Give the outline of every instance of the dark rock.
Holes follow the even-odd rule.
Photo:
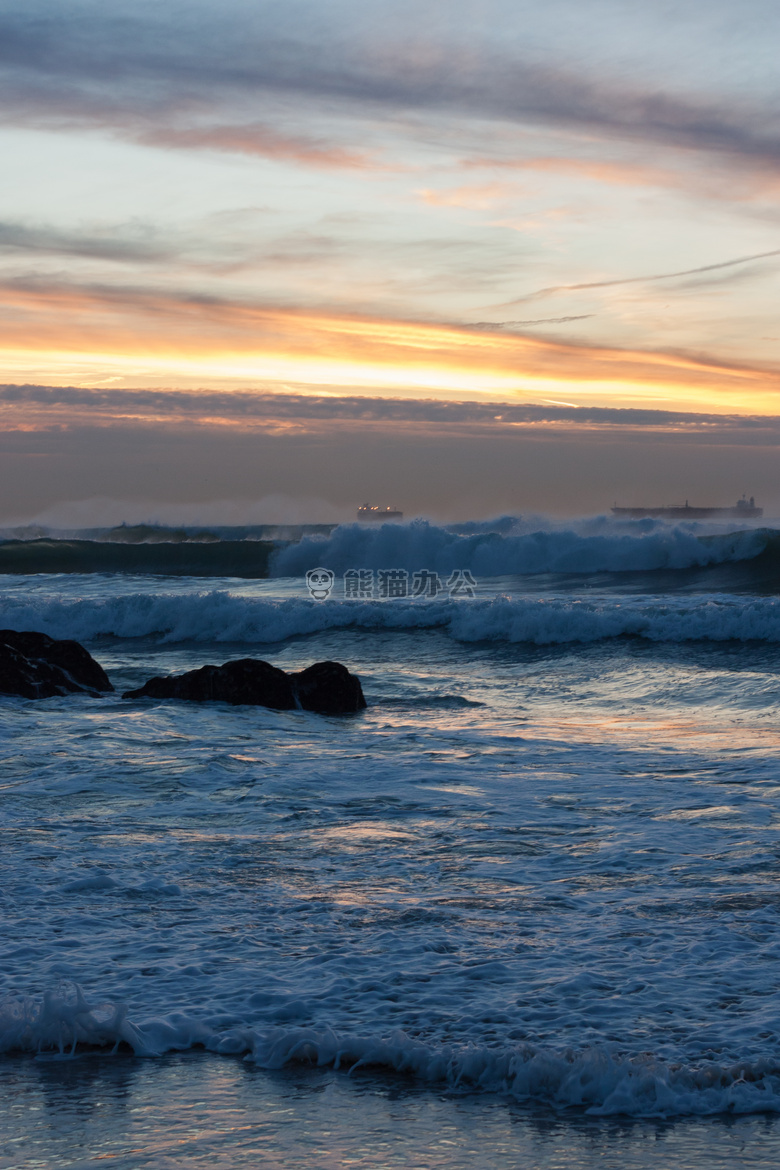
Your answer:
[[[262,660],[242,659],[229,662],[221,666],[207,665],[179,676],[157,677],[151,679],[140,688],[124,693],[124,698],[150,697],[160,699],[171,698],[194,701],[216,700],[236,704],[250,704],[282,709],[294,709],[296,704],[290,676],[283,671]]]
[[[330,661],[316,663],[297,674],[289,676],[301,707],[305,710],[328,714],[355,712],[366,708],[366,703],[359,678],[351,674],[343,664]]]
[[[339,663],[329,662],[318,663],[297,674],[289,674],[261,660],[243,659],[231,661],[221,666],[208,665],[178,676],[152,678],[140,688],[124,693],[123,698],[182,699],[192,701],[221,701],[233,704],[249,704],[284,710],[299,708],[325,714],[351,713],[365,708],[366,704],[359,679]]]
[[[47,698],[70,693],[87,693],[95,697],[101,692],[113,691],[113,687],[101,667],[79,643],[69,640],[55,640],[44,634],[30,631],[20,632],[0,629],[0,694],[15,695],[32,699]]]

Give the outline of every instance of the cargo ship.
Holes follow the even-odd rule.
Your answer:
[[[720,519],[756,519],[763,516],[763,508],[756,506],[754,496],[747,499],[744,495],[733,507],[701,507],[691,506],[687,500],[684,504],[669,505],[661,507],[624,507],[612,506],[613,515],[622,518],[641,518],[648,517],[681,520]]]
[[[367,503],[360,506],[357,511],[357,518],[359,522],[392,521],[403,521],[403,513],[399,510],[387,507],[384,508]]]

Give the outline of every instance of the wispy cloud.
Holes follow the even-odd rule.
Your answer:
[[[614,141],[604,137],[585,134],[566,136],[565,149],[570,152],[554,155],[518,154],[516,143],[508,136],[500,135],[482,144],[478,152],[463,157],[458,165],[461,170],[486,172],[492,175],[512,173],[527,184],[530,178],[571,179],[582,188],[584,183],[643,191],[654,189],[678,193],[698,201],[735,203],[774,200],[780,185],[780,168],[776,157],[743,159],[737,167],[729,152],[701,153],[686,148],[665,150],[661,147],[652,152],[659,159],[655,164],[637,161],[635,154],[646,148],[646,144]],[[441,204],[448,203],[448,190],[434,192]],[[493,182],[494,191],[513,189],[510,184]]]
[[[621,160],[554,155],[540,156],[531,154],[525,157],[513,153],[508,156],[495,149],[476,156],[467,157],[461,160],[460,165],[463,169],[469,170],[489,168],[507,171],[554,174],[559,174],[567,177],[582,178],[617,186],[638,187],[678,185],[680,181],[678,173],[669,168],[640,164],[630,160]],[[497,190],[501,190],[501,185],[495,184]]]
[[[633,284],[644,284],[699,275],[753,263],[768,258],[780,256],[780,248],[727,261],[718,262],[689,269],[665,273],[552,286],[545,287],[525,296],[505,303],[508,305],[517,304],[557,293],[586,290]]]
[[[83,231],[69,231],[46,225],[31,225],[18,222],[0,221],[0,251],[69,256],[120,262],[159,262],[171,259],[175,252],[147,231],[128,231],[127,226],[114,227],[100,234]]]
[[[455,207],[480,210],[491,208],[497,203],[516,193],[510,185],[499,183],[487,183],[463,186],[447,189],[422,188],[418,193],[425,203],[436,206]]]
[[[473,323],[470,327],[475,329],[498,330],[529,328],[537,325],[548,324],[563,324],[591,318],[595,314],[581,314],[548,318],[494,322],[481,322]]]
[[[259,224],[260,214],[239,213],[233,218],[229,213],[215,220],[199,219],[164,227],[145,220],[57,227],[47,223],[18,220],[0,221],[0,258],[9,262],[7,270],[24,268],[35,283],[34,272],[39,272],[49,259],[60,257],[93,262],[88,271],[100,273],[107,282],[116,278],[117,266],[153,268],[168,282],[175,272],[179,278],[202,272],[214,278],[251,269],[293,270],[308,266],[315,267],[343,258],[348,243],[332,233],[305,230],[273,230],[273,223]],[[103,287],[105,296],[110,295],[108,282]],[[19,277],[20,288],[25,286],[25,277]]]
[[[135,135],[137,141],[150,145],[183,149],[207,149],[299,163],[308,166],[327,169],[377,169],[381,164],[369,154],[330,144],[325,140],[281,133],[261,123],[157,128],[140,130]]]

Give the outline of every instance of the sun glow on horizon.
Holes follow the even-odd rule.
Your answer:
[[[703,410],[718,413],[776,413],[780,396],[777,376],[757,370],[711,369],[684,358],[654,354],[603,353],[517,338],[509,351],[494,353],[486,346],[479,355],[450,352],[444,343],[425,354],[394,325],[391,344],[381,341],[374,356],[334,352],[319,355],[224,346],[200,343],[192,353],[168,338],[120,351],[109,347],[32,349],[24,347],[0,349],[5,381],[52,385],[226,389],[259,389],[318,394],[454,398],[467,397],[545,402],[564,399],[567,405],[610,406],[655,405],[674,410]]]
[[[780,371],[718,362],[678,352],[626,350],[488,327],[319,312],[225,300],[195,299],[159,291],[118,291],[110,296],[91,287],[4,287],[0,297],[15,326],[0,338],[0,355],[6,379],[59,384],[167,385],[246,388],[260,383],[267,389],[295,386],[312,392],[353,393],[438,397],[565,398],[581,406],[663,405],[667,408],[749,413],[777,411]]]

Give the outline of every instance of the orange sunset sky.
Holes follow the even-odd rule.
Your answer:
[[[0,265],[0,523],[196,518],[345,519],[365,497],[442,518],[505,510],[600,511],[619,498],[631,503],[692,497],[720,504],[745,491],[780,509],[776,453],[780,405],[778,92],[772,46],[780,12],[762,0],[640,7],[625,0],[391,2],[234,0],[167,4],[120,0],[11,0],[0,11]]]

